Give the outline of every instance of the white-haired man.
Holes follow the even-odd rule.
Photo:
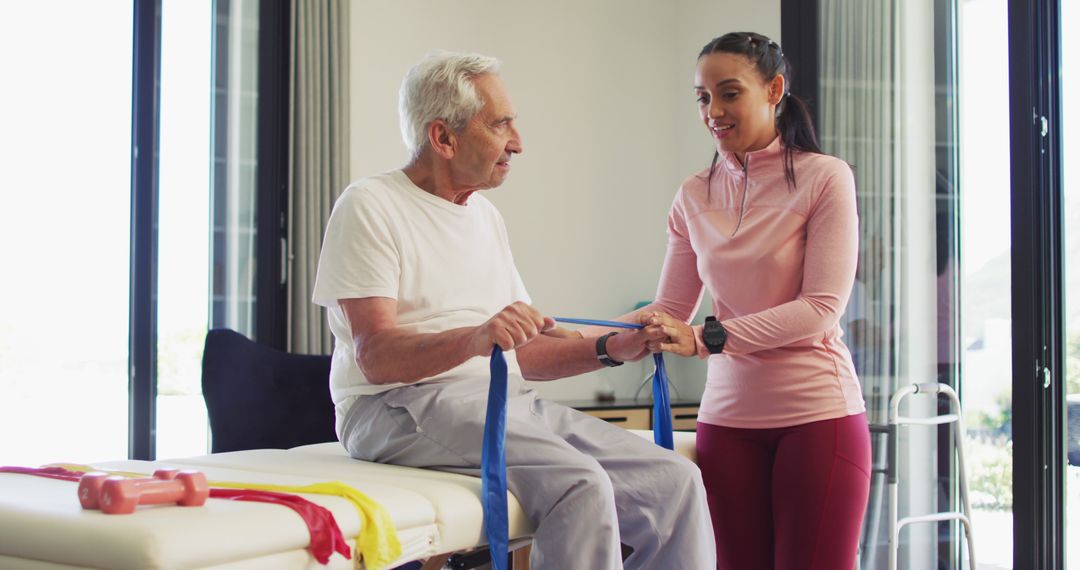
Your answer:
[[[514,265],[503,220],[492,204],[476,192],[500,186],[508,174],[512,157],[524,149],[515,125],[516,113],[498,73],[499,61],[484,56],[443,52],[426,57],[406,74],[400,93],[401,129],[411,157],[406,167],[350,184],[336,204],[326,230],[313,301],[328,308],[330,325],[336,340],[330,381],[340,439],[353,458],[478,475],[492,346],[505,349],[509,371],[506,434],[507,485],[536,526],[530,563],[537,569],[623,568],[620,541],[634,549],[626,561],[628,568],[701,569],[715,567],[715,551],[700,472],[691,462],[610,424],[537,397],[522,381],[561,378],[647,355],[646,343],[663,335],[654,327],[618,334],[599,342],[557,332],[553,321],[534,309]]]

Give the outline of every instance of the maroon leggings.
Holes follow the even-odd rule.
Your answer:
[[[765,429],[739,429],[697,423],[697,454],[705,485],[716,538],[718,569],[756,570],[789,569],[848,570],[854,568],[860,531],[869,493],[870,440],[865,413],[783,428]]]

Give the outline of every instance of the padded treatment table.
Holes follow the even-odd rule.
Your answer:
[[[203,507],[182,507],[166,504],[141,506],[131,515],[109,515],[80,508],[75,483],[20,474],[0,473],[0,568],[40,569],[103,568],[115,569],[178,568],[251,569],[282,568],[353,568],[353,561],[335,553],[325,567],[317,562],[307,550],[310,538],[306,525],[293,511],[279,505],[211,499]],[[99,462],[92,465],[99,469],[151,474],[157,468],[170,467],[203,471],[209,480],[297,486],[329,481],[341,481],[375,500],[389,512],[402,546],[402,556],[392,566],[441,554],[472,549],[486,544],[480,499],[481,479],[458,474],[365,462],[350,458],[338,442],[301,446],[290,450],[264,449],[232,452],[154,462],[138,461]],[[344,498],[304,493],[303,497],[331,511],[351,548],[362,524],[354,506]],[[513,496],[509,497],[510,541],[526,542],[534,528]],[[676,451],[694,459],[694,433],[675,432]],[[651,440],[651,431],[638,434]]]

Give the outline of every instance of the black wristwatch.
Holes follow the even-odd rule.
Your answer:
[[[704,322],[702,336],[703,342],[707,350],[711,354],[719,354],[723,352],[727,339],[727,331],[719,321],[713,316],[707,316]]]
[[[622,366],[623,362],[615,360],[608,355],[606,348],[606,344],[608,339],[616,334],[616,332],[611,332],[597,338],[596,345],[596,359],[606,366],[611,367]]]

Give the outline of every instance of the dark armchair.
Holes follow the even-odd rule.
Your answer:
[[[302,445],[336,440],[334,408],[330,397],[329,384],[330,357],[286,353],[256,343],[234,331],[226,329],[213,329],[206,336],[202,366],[202,387],[212,434],[212,452],[221,452],[265,448],[284,449]]]

